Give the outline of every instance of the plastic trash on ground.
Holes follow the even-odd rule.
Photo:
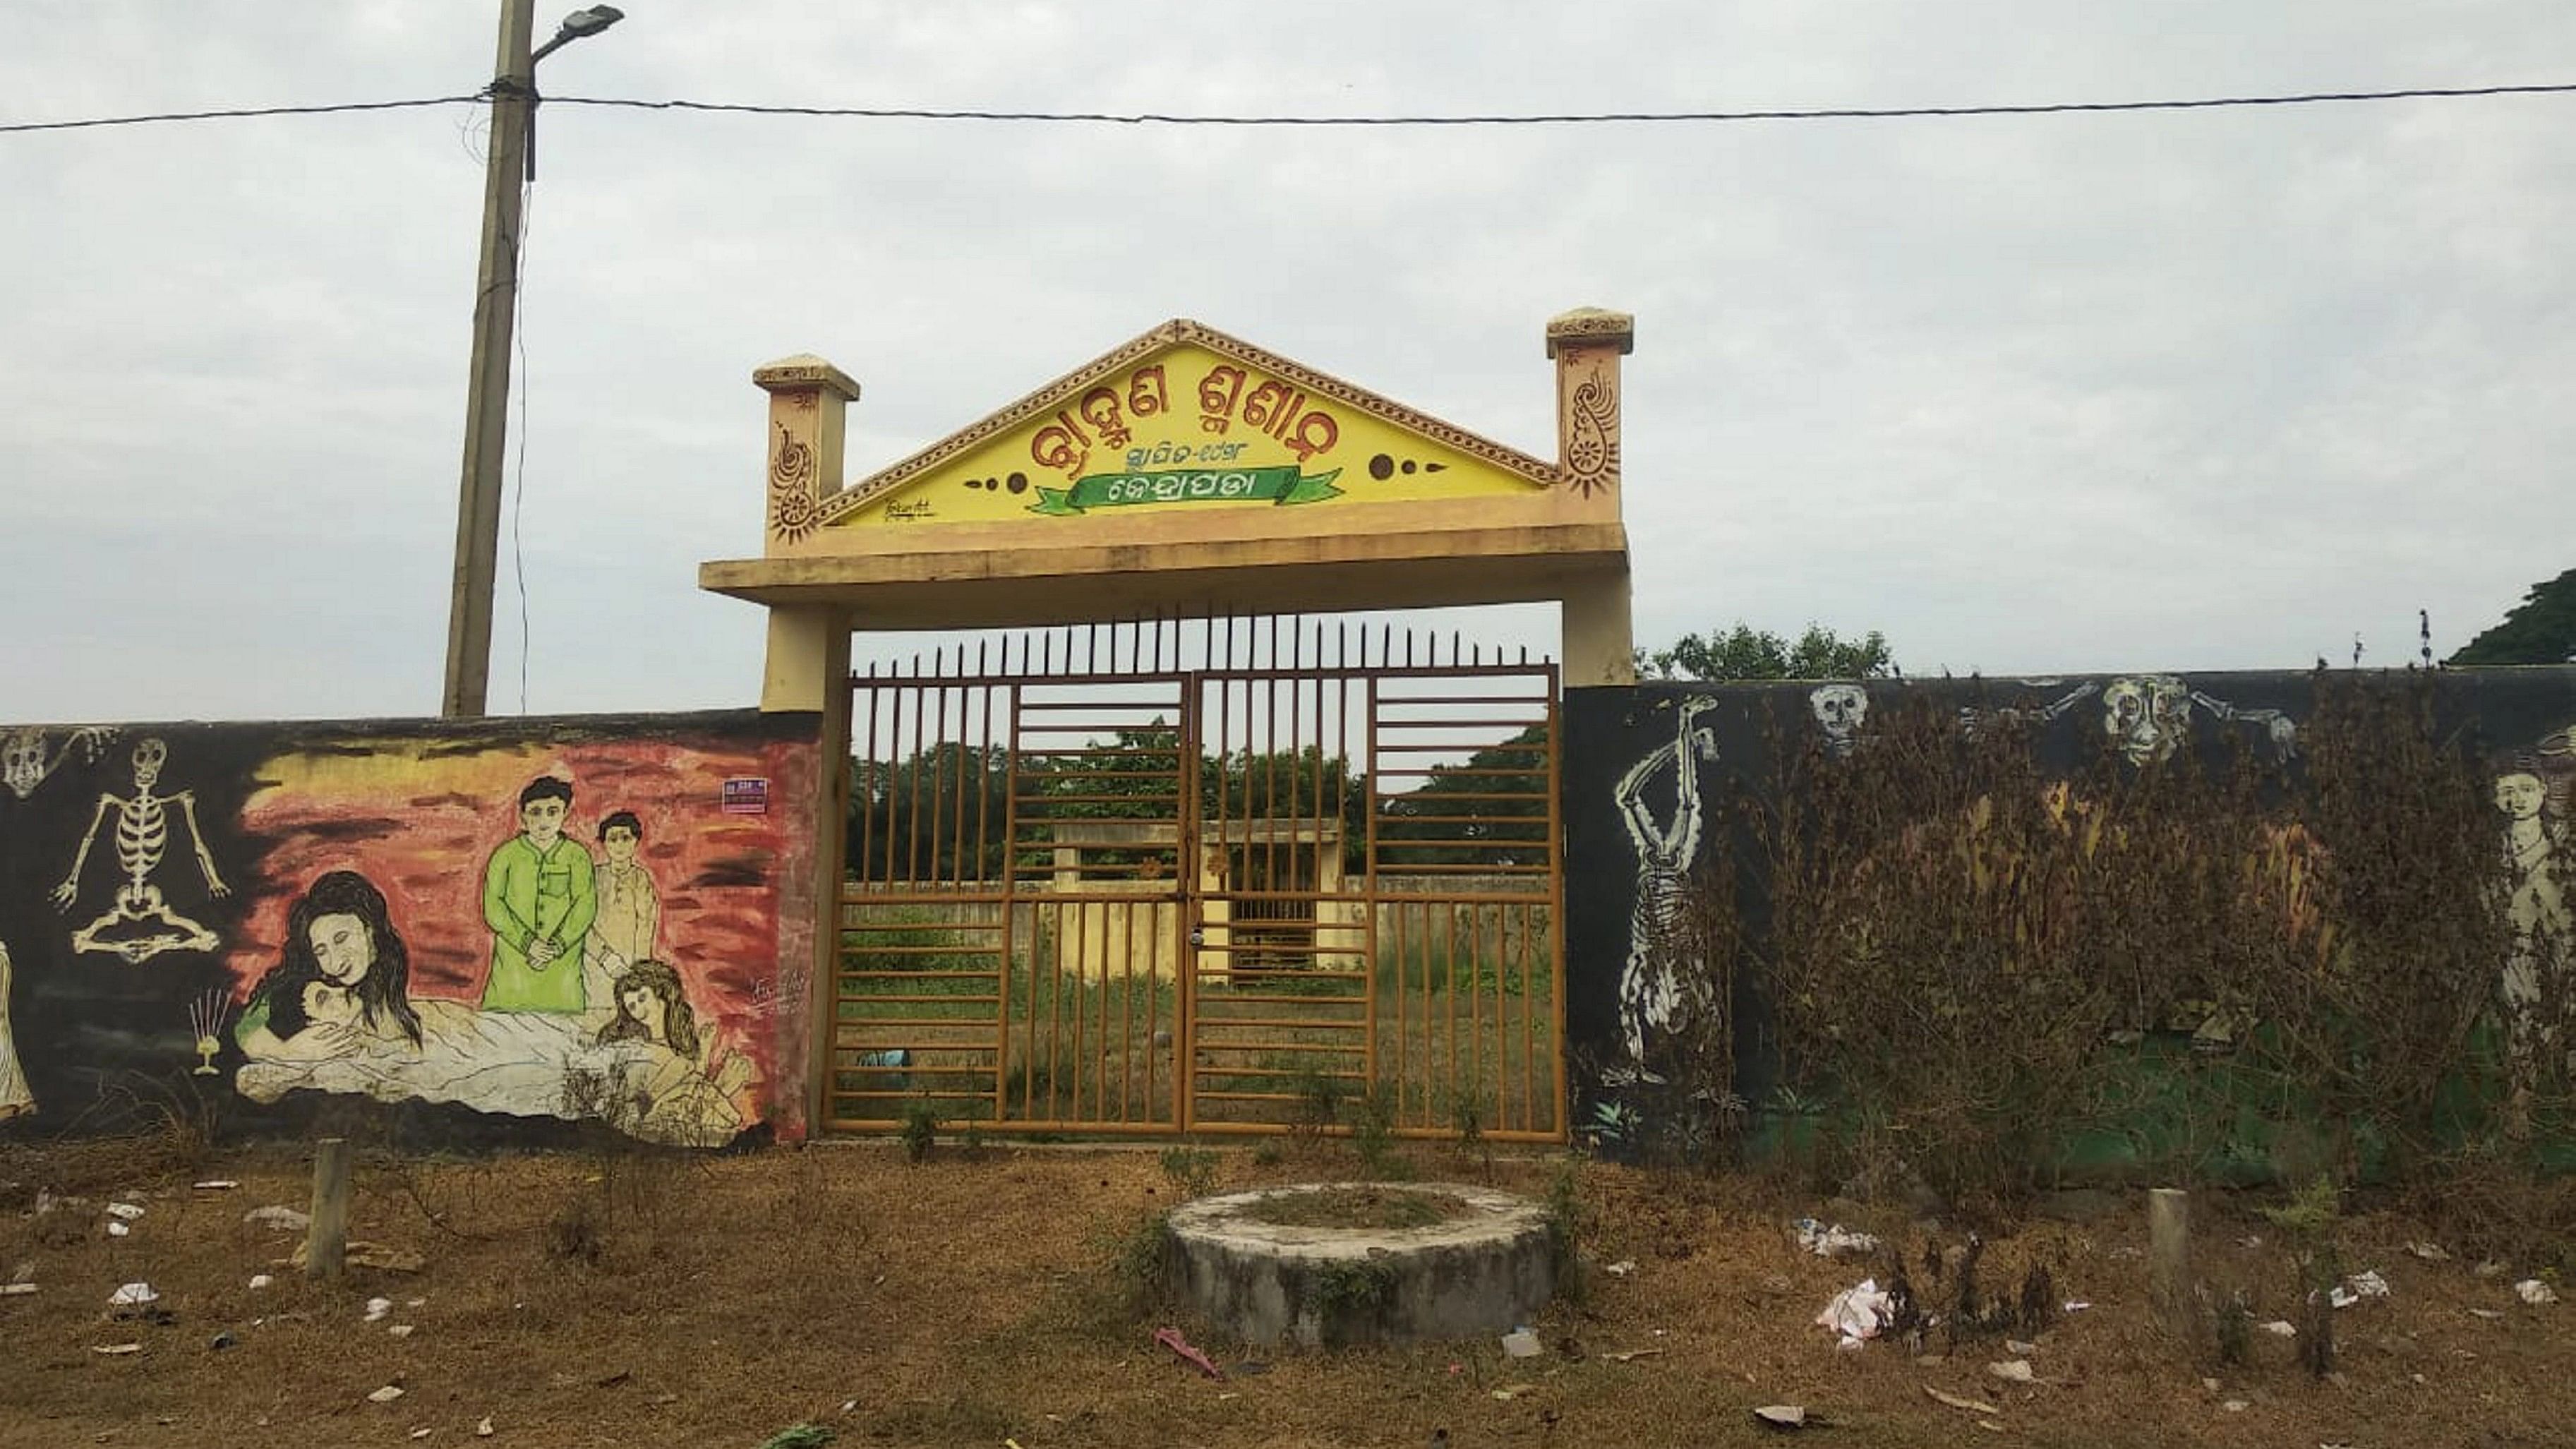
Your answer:
[[[1537,1335],[1523,1326],[1501,1336],[1501,1345],[1508,1358],[1536,1358],[1541,1352],[1541,1345]]]
[[[2557,1302],[2559,1297],[2549,1284],[2536,1278],[2519,1281],[2514,1286],[2514,1290],[2523,1303],[2536,1306]]]
[[[1837,1294],[1813,1322],[1835,1332],[1847,1347],[1855,1347],[1878,1334],[1893,1313],[1892,1298],[1870,1278]]]
[[[2349,1277],[2329,1292],[2329,1301],[2332,1307],[2341,1309],[2366,1299],[2389,1297],[2391,1287],[2375,1269]]]
[[[140,1307],[150,1305],[158,1301],[159,1295],[147,1281],[128,1282],[115,1290],[109,1301],[110,1307]]]
[[[1873,1235],[1848,1230],[1837,1224],[1826,1226],[1811,1218],[1803,1218],[1794,1223],[1802,1248],[1817,1255],[1829,1257],[1876,1252],[1881,1241]]]

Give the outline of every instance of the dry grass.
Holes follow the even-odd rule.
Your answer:
[[[1589,1257],[1638,1264],[1539,1324],[1547,1356],[1510,1362],[1493,1343],[1316,1354],[1262,1353],[1270,1369],[1213,1383],[1181,1365],[1116,1309],[1111,1247],[1175,1191],[1153,1152],[1003,1148],[908,1169],[891,1146],[831,1147],[712,1161],[657,1179],[669,1199],[647,1213],[599,1193],[597,1158],[529,1157],[371,1169],[360,1180],[354,1235],[426,1252],[420,1275],[366,1273],[326,1287],[272,1267],[292,1241],[241,1220],[248,1206],[303,1201],[308,1170],[289,1153],[227,1153],[212,1168],[243,1186],[207,1194],[121,1143],[0,1151],[1,1270],[26,1265],[41,1292],[0,1303],[0,1444],[335,1445],[459,1443],[489,1414],[500,1445],[750,1445],[799,1420],[834,1426],[848,1445],[1422,1445],[1441,1427],[1458,1446],[1754,1443],[1750,1406],[1790,1400],[1854,1428],[1834,1442],[1931,1447],[1982,1434],[1923,1388],[1993,1401],[2013,1443],[2052,1445],[2565,1444],[2576,1385],[2558,1308],[2528,1308],[2463,1262],[2425,1263],[2403,1252],[2413,1224],[2365,1216],[2349,1227],[2344,1261],[2384,1272],[2395,1296],[2339,1314],[2341,1382],[2307,1380],[2284,1342],[2256,1332],[2250,1367],[2217,1369],[2205,1347],[2166,1345],[2149,1326],[2135,1212],[2087,1229],[2040,1223],[1990,1243],[1982,1273],[1997,1290],[2046,1265],[2061,1296],[2094,1302],[2041,1336],[2035,1386],[2006,1385],[1984,1371],[2002,1344],[1972,1341],[1949,1360],[1922,1364],[1894,1343],[1845,1354],[1808,1322],[1829,1295],[1881,1266],[1800,1254],[1780,1223],[1813,1210],[1903,1241],[1927,1305],[1942,1294],[1921,1272],[1922,1236],[1844,1205],[1782,1202],[1744,1181],[1585,1167]],[[2204,1197],[2196,1206],[2207,1282],[2247,1291],[2257,1320],[2292,1316],[2286,1270],[2265,1224]],[[106,1239],[93,1206],[80,1233],[43,1240],[26,1208],[36,1186],[145,1204],[131,1238]],[[1329,1143],[1267,1165],[1228,1151],[1215,1187],[1347,1176],[1349,1153]],[[596,1265],[548,1256],[549,1223],[584,1196],[608,1204]],[[104,1303],[117,1283],[148,1278],[176,1319],[166,1326],[109,1321]],[[1544,1196],[1554,1161],[1502,1158],[1504,1184]],[[1460,1170],[1451,1152],[1417,1148],[1425,1176]],[[398,1305],[384,1324],[363,1324],[363,1303],[379,1293]],[[1191,1328],[1223,1364],[1248,1356]],[[90,1348],[127,1340],[143,1352],[111,1359]],[[389,1406],[365,1398],[388,1382],[407,1390]]]

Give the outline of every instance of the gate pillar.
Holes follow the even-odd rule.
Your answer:
[[[1555,364],[1560,476],[1581,497],[1615,499],[1621,480],[1621,411],[1620,358],[1634,350],[1634,322],[1630,314],[1585,307],[1552,318],[1546,328],[1546,353]],[[1560,604],[1564,678],[1569,687],[1635,683],[1630,581],[1623,552],[1614,567],[1586,571],[1566,580]]]
[[[805,957],[808,1031],[797,1044],[808,1054],[801,1064],[785,1060],[790,1044],[781,1043],[780,1080],[806,1082],[803,1123],[783,1123],[787,1136],[823,1119],[834,1008],[833,995],[841,925],[841,892],[849,802],[851,610],[820,602],[770,607],[760,706],[764,713],[812,712],[819,716],[817,757],[822,776],[804,798],[781,800],[781,808],[812,812],[803,823],[814,843],[810,879],[789,883],[782,894],[780,931],[803,930],[813,944]],[[758,368],[753,381],[771,395],[767,525],[774,537],[798,536],[809,530],[823,501],[840,491],[847,404],[859,396],[858,384],[821,358],[803,354]],[[781,980],[782,995],[792,1000],[800,982]]]

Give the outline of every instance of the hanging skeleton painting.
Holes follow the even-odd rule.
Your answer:
[[[168,752],[159,738],[145,738],[133,750],[134,789],[130,798],[102,793],[66,876],[51,896],[58,907],[69,912],[79,895],[83,868],[102,828],[113,815],[113,847],[122,880],[108,909],[72,934],[74,951],[113,954],[134,965],[169,950],[211,951],[221,943],[213,931],[174,910],[151,877],[162,865],[170,840],[173,809],[187,828],[194,857],[210,894],[220,897],[230,893],[217,870],[196,816],[194,792],[185,790],[162,796],[155,789]]]
[[[1718,755],[1714,731],[1693,721],[1717,704],[1713,698],[1694,695],[1677,706],[1675,739],[1656,747],[1624,774],[1615,787],[1615,798],[1639,864],[1627,955],[1619,986],[1620,1042],[1627,1066],[1612,1075],[1631,1080],[1661,1080],[1646,1068],[1648,1032],[1668,1033],[1686,1024],[1707,1005],[1704,981],[1706,964],[1690,938],[1688,900],[1689,875],[1700,849],[1704,813],[1698,782],[1699,761]],[[1660,821],[1648,798],[1650,787],[1669,766],[1673,801],[1669,817]]]

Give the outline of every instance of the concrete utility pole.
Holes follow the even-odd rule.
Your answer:
[[[526,144],[533,93],[532,0],[503,0],[488,139],[484,226],[479,263],[449,628],[441,716],[477,717],[486,713],[496,560],[507,423],[507,404],[518,281],[518,250]]]
[[[597,34],[624,17],[620,10],[602,4],[567,15],[553,39],[532,51],[532,0],[503,0],[491,106],[483,232],[478,275],[442,717],[479,717],[486,712],[493,602],[519,262],[523,183],[533,179],[530,140],[536,99],[533,77],[536,62],[574,40]]]

